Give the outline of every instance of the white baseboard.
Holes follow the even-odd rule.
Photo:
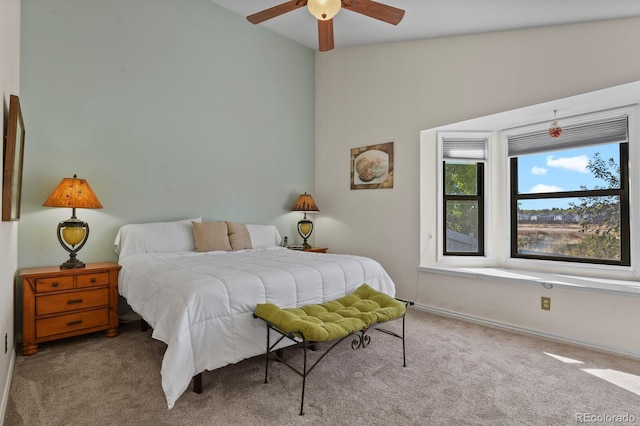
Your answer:
[[[414,307],[420,310],[435,314],[449,317],[478,324],[491,327],[522,333],[560,342],[574,345],[605,352],[636,358],[640,359],[640,352],[633,351],[626,349],[601,345],[591,342],[587,342],[562,336],[547,333],[523,327],[507,324],[470,315],[424,305],[415,304]]]
[[[16,358],[15,346],[11,354],[11,359],[8,371],[7,378],[3,388],[2,395],[2,399],[0,402],[0,426],[4,424],[4,420],[8,404],[9,394],[11,384],[12,380],[12,375],[14,370]]]

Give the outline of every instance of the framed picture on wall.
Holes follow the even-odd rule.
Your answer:
[[[19,220],[20,216],[23,162],[25,135],[25,129],[19,100],[18,96],[10,95],[9,114],[7,125],[7,131],[4,146],[3,184],[2,195],[2,221],[12,221]]]
[[[386,143],[373,145],[351,149],[350,163],[351,173],[351,189],[370,189],[393,188],[393,176],[394,172],[393,163],[393,141]]]

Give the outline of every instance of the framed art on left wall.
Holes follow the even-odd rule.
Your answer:
[[[19,220],[20,214],[23,163],[25,136],[25,128],[18,96],[14,95],[10,95],[9,114],[7,125],[7,132],[4,143],[3,187],[2,190],[2,221],[12,221]]]

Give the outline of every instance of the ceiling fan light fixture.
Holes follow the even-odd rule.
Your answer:
[[[341,0],[308,0],[307,5],[309,11],[313,16],[319,20],[326,21],[331,19],[340,11],[341,7]]]

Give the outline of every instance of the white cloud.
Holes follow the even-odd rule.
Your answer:
[[[582,155],[574,157],[570,157],[560,158],[555,159],[553,155],[549,155],[551,156],[547,156],[547,167],[554,167],[584,173],[588,173],[587,164],[588,166],[589,160],[586,155]]]
[[[548,169],[540,167],[534,166],[533,168],[532,166],[531,173],[534,175],[544,175],[547,173]]]
[[[555,192],[559,192],[563,189],[554,185],[537,184],[528,191],[531,193],[542,193]]]

